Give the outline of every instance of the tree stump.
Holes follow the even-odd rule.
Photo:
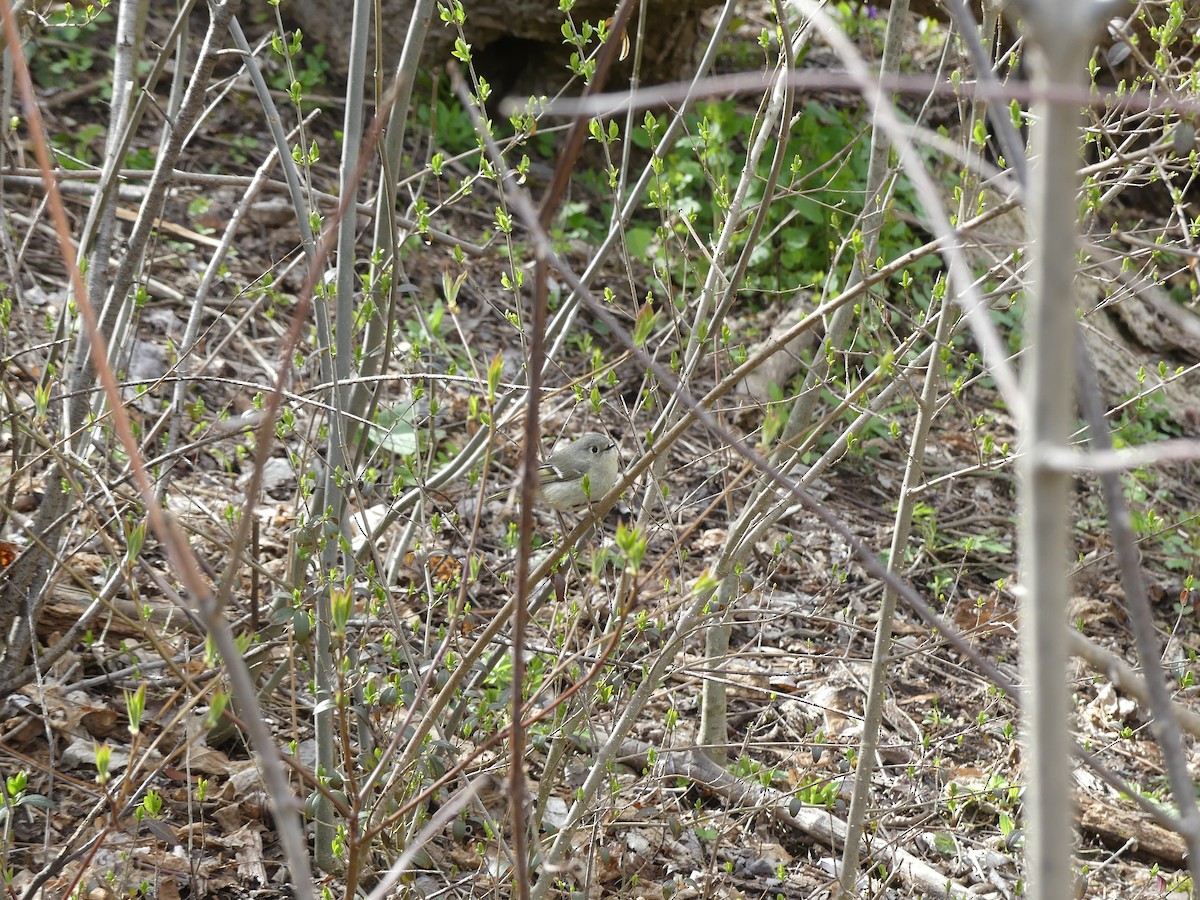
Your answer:
[[[564,41],[562,30],[566,17],[551,0],[468,0],[465,33],[477,71],[501,94],[546,93],[564,83],[571,49]],[[700,52],[704,10],[714,5],[714,0],[652,0],[647,6],[640,76],[643,84],[677,80],[689,77]],[[309,39],[325,44],[328,58],[345,72],[349,48],[351,20],[348,15],[330,15],[328,0],[293,0],[288,9]],[[414,0],[382,0],[381,35],[385,73],[396,65],[409,27]],[[431,67],[457,61],[449,55],[458,33],[441,21],[436,12],[423,51],[424,62]],[[612,17],[616,6],[614,0],[578,0],[570,14],[577,28]],[[636,9],[628,29],[631,43],[636,39],[639,28]],[[633,55],[623,63],[628,71]]]

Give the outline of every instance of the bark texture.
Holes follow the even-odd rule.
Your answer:
[[[503,93],[544,93],[562,83],[570,49],[564,42],[561,28],[566,18],[553,0],[468,0],[464,5],[467,15],[466,38],[470,42],[478,71]],[[648,4],[641,78],[645,82],[663,82],[688,77],[697,54],[704,10],[715,5],[713,0],[650,0]],[[350,17],[330,15],[328,0],[292,0],[288,9],[309,38],[325,44],[330,59],[344,71],[349,44]],[[413,0],[382,0],[381,43],[385,67],[392,68],[398,59],[411,18]],[[425,48],[425,60],[431,67],[453,61],[450,52],[457,34],[435,17]],[[616,0],[578,0],[570,14],[576,26],[610,18],[616,9]],[[631,41],[638,34],[637,11],[630,25]]]

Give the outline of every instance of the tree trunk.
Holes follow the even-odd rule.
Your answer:
[[[564,42],[562,27],[567,18],[551,0],[467,0],[465,33],[478,72],[490,82],[497,94],[543,94],[565,81],[566,67],[572,48]],[[702,31],[703,10],[714,5],[714,0],[652,0],[647,6],[641,75],[642,83],[672,81],[690,76]],[[328,0],[292,0],[288,8],[310,41],[325,43],[328,58],[344,71],[351,23],[347,16],[330,16]],[[413,0],[382,0],[381,26],[385,75],[398,60],[411,19]],[[430,67],[453,61],[450,52],[458,33],[435,17],[423,54]],[[613,17],[616,0],[578,0],[570,15],[577,29]],[[636,9],[629,30],[631,44],[639,30]],[[624,63],[627,68],[633,60],[632,52]]]

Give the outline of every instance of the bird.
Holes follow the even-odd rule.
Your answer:
[[[539,468],[538,497],[543,504],[559,512],[574,512],[584,508],[610,491],[617,482],[619,459],[618,445],[609,435],[590,431],[550,454]]]

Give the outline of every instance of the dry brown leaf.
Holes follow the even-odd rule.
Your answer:
[[[229,775],[234,766],[227,755],[219,750],[203,746],[195,746],[189,752],[187,758],[187,767],[190,772],[203,775],[220,776]]]

